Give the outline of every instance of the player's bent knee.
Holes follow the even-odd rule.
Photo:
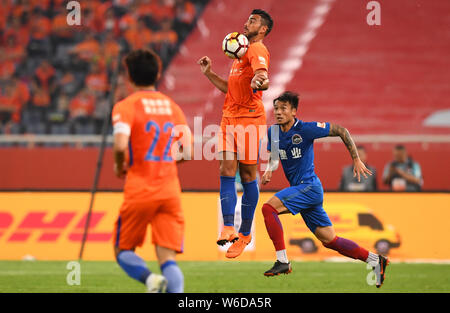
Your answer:
[[[271,214],[276,213],[277,215],[280,214],[279,210],[278,210],[272,205],[268,202],[262,206],[262,210],[263,216],[267,216]]]
[[[117,259],[118,256],[121,252],[126,251],[133,251],[134,253],[135,249],[134,248],[130,249],[120,249],[119,247],[115,246],[114,249],[115,258]]]
[[[223,176],[234,177],[236,174],[236,167],[232,164],[226,164],[229,162],[221,162],[220,167],[220,175]]]
[[[270,204],[266,203],[262,206],[262,210],[263,216],[265,216],[269,214],[271,213],[269,212],[273,212],[273,208]]]
[[[332,240],[333,239],[329,240],[328,238],[326,239],[322,238],[318,238],[321,242],[323,246],[328,248],[329,247],[328,245]]]
[[[254,181],[256,178],[256,172],[255,174],[246,172],[245,173],[241,172],[240,174],[241,180],[243,183],[248,183]]]
[[[156,248],[156,254],[160,265],[172,260],[175,261],[177,252],[174,250],[160,246],[157,245]]]

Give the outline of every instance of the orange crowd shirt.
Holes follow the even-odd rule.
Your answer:
[[[261,42],[251,43],[246,53],[241,59],[234,59],[228,80],[228,89],[223,108],[223,117],[257,117],[265,114],[262,98],[262,91],[254,91],[250,86],[252,80],[254,76],[254,72],[258,70],[264,70],[268,71],[270,55],[265,45]]]
[[[184,114],[177,104],[168,97],[157,91],[138,91],[119,102],[113,107],[112,119],[115,133],[124,133],[129,135],[128,168],[124,189],[125,201],[137,201],[150,198],[154,200],[166,199],[179,196],[181,191],[176,163],[171,154],[172,145],[176,143],[185,146],[191,139]],[[183,131],[178,131],[179,127],[183,128]],[[176,125],[177,131],[173,131]]]

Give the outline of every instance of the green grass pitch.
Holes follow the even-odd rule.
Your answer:
[[[363,263],[300,262],[293,262],[293,272],[288,275],[281,275],[277,277],[264,277],[263,272],[272,266],[273,262],[252,262],[226,261],[206,262],[180,261],[179,264],[185,276],[185,292],[204,293],[211,293],[222,292],[228,293],[245,292],[268,293],[281,292],[285,293],[354,292],[450,292],[450,264],[417,264],[395,263],[388,266],[385,284],[379,289],[366,283],[366,277],[370,272]],[[66,292],[105,293],[116,292],[135,293],[146,292],[143,285],[127,277],[115,262],[81,261],[81,284],[77,286],[69,286],[66,281],[66,277],[69,272],[66,268],[67,262],[63,261],[0,261],[0,292],[10,292],[14,293],[29,292]],[[149,262],[150,269],[160,272],[156,262]]]

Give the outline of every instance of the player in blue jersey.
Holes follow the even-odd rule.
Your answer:
[[[316,237],[326,247],[334,250],[345,256],[367,262],[373,266],[377,277],[376,286],[380,287],[384,280],[386,266],[390,263],[387,258],[368,251],[350,240],[336,236],[332,223],[323,208],[323,186],[314,171],[314,160],[313,143],[315,139],[330,136],[340,136],[349,151],[354,163],[354,175],[360,180],[361,174],[365,177],[373,174],[360,159],[354,142],[347,129],[335,124],[315,122],[304,122],[296,118],[298,103],[298,95],[292,92],[286,91],[273,101],[275,116],[277,123],[268,129],[268,149],[271,154],[268,167],[262,178],[262,184],[267,184],[271,179],[272,173],[277,167],[280,160],[286,177],[291,186],[278,192],[262,207],[266,228],[275,248],[277,259],[273,267],[264,273],[265,276],[274,276],[282,273],[287,274],[292,271],[291,265],[287,257],[285,246],[282,226],[278,214],[290,213],[294,215],[300,213],[307,226]]]

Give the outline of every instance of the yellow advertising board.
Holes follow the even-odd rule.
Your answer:
[[[434,193],[397,194],[393,193],[352,194],[348,193],[326,193],[324,206],[339,236],[353,240],[362,246],[373,251],[377,250],[397,260],[450,260],[450,246],[446,241],[450,236],[450,194]],[[90,196],[90,193],[32,192],[0,192],[0,260],[14,260],[21,259],[28,255],[40,260],[74,260],[78,258]],[[218,193],[193,193],[187,192],[182,194],[182,201],[186,223],[184,247],[184,253],[180,255],[179,260],[224,260],[224,250],[219,248],[215,243],[220,226],[218,202]],[[112,231],[122,199],[122,193],[97,193],[84,255],[85,260],[114,260],[113,249]],[[288,214],[280,216],[283,226],[288,255],[291,259],[318,260],[340,256],[336,252],[325,248],[315,239],[306,227],[300,215],[294,216]],[[262,193],[255,215],[254,232],[254,242],[238,260],[273,260],[274,254],[272,243],[267,235],[261,210],[261,205],[271,197],[273,193]],[[151,242],[151,232],[147,232],[148,236],[143,247],[137,250],[140,255],[149,260],[156,259]]]

